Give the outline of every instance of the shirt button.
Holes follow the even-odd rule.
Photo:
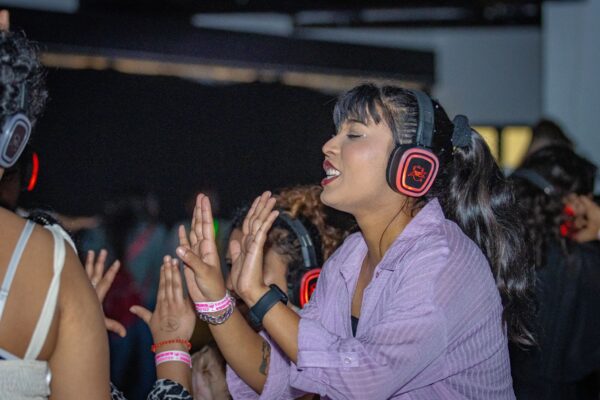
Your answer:
[[[345,357],[344,360],[344,364],[348,365],[351,364],[352,360],[350,357]]]

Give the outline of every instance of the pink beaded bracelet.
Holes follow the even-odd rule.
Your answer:
[[[191,360],[189,353],[181,351],[164,351],[166,352],[157,353],[155,356],[155,362],[156,366],[166,362],[183,362],[187,364],[190,368],[192,367]]]

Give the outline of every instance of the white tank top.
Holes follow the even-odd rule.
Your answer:
[[[50,393],[51,374],[47,362],[36,360],[44,344],[53,319],[58,297],[61,273],[64,265],[65,257],[65,239],[74,248],[73,243],[68,235],[57,225],[44,226],[53,234],[54,243],[53,277],[50,284],[40,316],[23,359],[18,358],[0,347],[0,357],[5,359],[0,361],[0,399],[24,400],[39,399],[47,399]],[[13,279],[25,248],[35,225],[32,221],[27,221],[9,263],[0,291],[0,323]]]

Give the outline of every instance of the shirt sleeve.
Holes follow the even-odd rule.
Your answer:
[[[307,393],[315,393],[311,389],[307,392],[294,388],[290,384],[290,369],[296,369],[296,367],[268,334],[265,330],[258,333],[269,343],[271,349],[269,367],[265,384],[262,392],[260,395],[256,392],[248,385],[227,365],[227,382],[230,393],[234,399],[248,400],[263,399],[278,399],[282,400],[289,399],[295,399]],[[319,283],[317,283],[317,288],[310,300],[301,311],[303,317],[308,315],[314,318],[318,318],[318,307],[317,302],[319,287]]]
[[[304,314],[299,326],[298,359],[297,365],[290,365],[290,385],[296,388],[336,399],[387,399],[395,393],[430,384],[444,377],[444,363],[433,362],[444,355],[447,345],[445,317],[435,304],[433,288],[439,269],[445,265],[444,251],[421,255],[405,269],[410,271],[401,280],[401,285],[394,288],[395,292],[378,323],[361,330],[361,337],[342,337],[326,329],[320,320]],[[427,373],[422,373],[427,367]]]

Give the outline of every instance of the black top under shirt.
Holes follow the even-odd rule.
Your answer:
[[[351,316],[351,323],[353,336],[356,336],[357,326],[358,326],[359,318],[357,318],[353,316]]]

